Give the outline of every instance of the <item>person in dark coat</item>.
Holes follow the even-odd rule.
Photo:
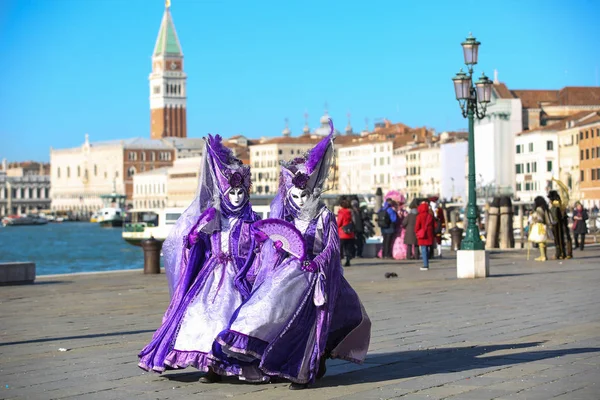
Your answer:
[[[550,202],[551,227],[555,246],[555,256],[554,258],[558,260],[573,257],[568,257],[567,253],[564,228],[564,217],[560,196],[556,190],[551,190],[548,194],[548,198]]]
[[[355,231],[355,253],[358,258],[362,258],[363,247],[365,242],[364,227],[364,214],[359,206],[359,202],[356,200],[351,200],[351,210]]]
[[[343,251],[342,256],[346,258],[345,267],[350,266],[350,261],[353,256],[354,250],[354,240],[355,242],[354,226],[348,200],[342,200],[340,203],[341,208],[339,209],[337,217],[337,224],[340,241],[340,246]]]
[[[402,223],[405,230],[404,243],[406,245],[406,249],[407,259],[419,259],[419,249],[417,239],[415,232],[415,227],[417,216],[417,208],[418,204],[416,200],[417,199],[413,199],[409,206],[410,210],[406,217],[404,219]]]
[[[585,238],[586,233],[587,235],[587,225],[588,215],[587,210],[585,210],[580,202],[577,202],[574,209],[573,214],[573,229],[575,245],[575,248],[579,247],[580,250],[584,250]]]
[[[428,247],[433,245],[434,235],[434,218],[427,202],[423,202],[418,207],[418,214],[416,218],[415,228],[415,232],[420,249],[423,262],[423,266],[420,270],[429,270],[429,258],[428,260],[429,251]]]
[[[380,222],[381,231],[383,236],[383,241],[382,258],[392,258],[392,246],[393,238],[396,232],[396,223],[398,219],[398,215],[393,206],[393,199],[388,198],[381,209],[378,213],[378,216],[383,210],[388,214],[390,222],[388,226],[384,227]]]

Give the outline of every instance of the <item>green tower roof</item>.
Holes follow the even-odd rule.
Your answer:
[[[160,55],[183,56],[183,54],[180,43],[177,36],[169,7],[167,6],[164,13],[159,32],[155,46],[153,55],[156,56]]]

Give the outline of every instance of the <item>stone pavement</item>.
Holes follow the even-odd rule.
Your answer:
[[[527,399],[600,400],[600,247],[590,246],[583,252],[575,251],[576,258],[568,261],[526,262],[524,250],[491,254],[491,278],[476,280],[456,280],[454,258],[434,259],[430,271],[419,271],[419,262],[384,262],[377,260],[359,260],[346,270],[347,278],[359,293],[374,324],[369,356],[363,366],[329,359],[327,375],[310,389],[298,392],[289,391],[286,383],[257,385],[226,378],[222,384],[202,384],[197,381],[202,374],[193,370],[173,371],[160,375],[146,373],[138,368],[136,354],[150,339],[167,305],[168,295],[164,276],[145,276],[139,271],[38,278],[36,285],[0,287],[0,399],[220,399],[233,397],[243,399],[368,399]],[[385,272],[397,272],[398,278],[385,279]]]

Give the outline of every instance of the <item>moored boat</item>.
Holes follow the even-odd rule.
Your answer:
[[[21,216],[19,215],[14,215],[12,216],[8,216],[3,218],[1,223],[4,227],[13,226],[41,225],[44,225],[48,223],[48,219],[34,215]]]
[[[124,212],[121,208],[107,207],[108,208],[103,208],[98,211],[98,216],[97,221],[101,227],[123,227]]]

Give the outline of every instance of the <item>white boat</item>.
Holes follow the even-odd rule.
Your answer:
[[[130,244],[140,246],[142,241],[146,240],[152,237],[156,240],[162,242],[166,239],[171,229],[185,209],[183,208],[164,208],[162,209],[139,209],[129,210],[127,213],[122,235],[123,239]]]
[[[1,223],[4,227],[11,226],[16,226],[37,225],[44,225],[48,223],[48,219],[34,215],[30,215],[24,216],[15,215],[11,216],[8,216],[2,219]]]
[[[124,217],[125,213],[123,209],[114,207],[106,207],[97,211],[98,216],[96,221],[103,227],[119,227],[123,226]]]
[[[133,245],[141,246],[141,242],[152,237],[157,241],[164,242],[170,231],[180,216],[185,210],[185,208],[165,208],[161,209],[136,209],[127,211],[126,221],[123,226],[123,231],[122,236],[125,241]],[[269,206],[253,206],[253,210],[260,215],[262,219],[268,218],[269,212]]]

